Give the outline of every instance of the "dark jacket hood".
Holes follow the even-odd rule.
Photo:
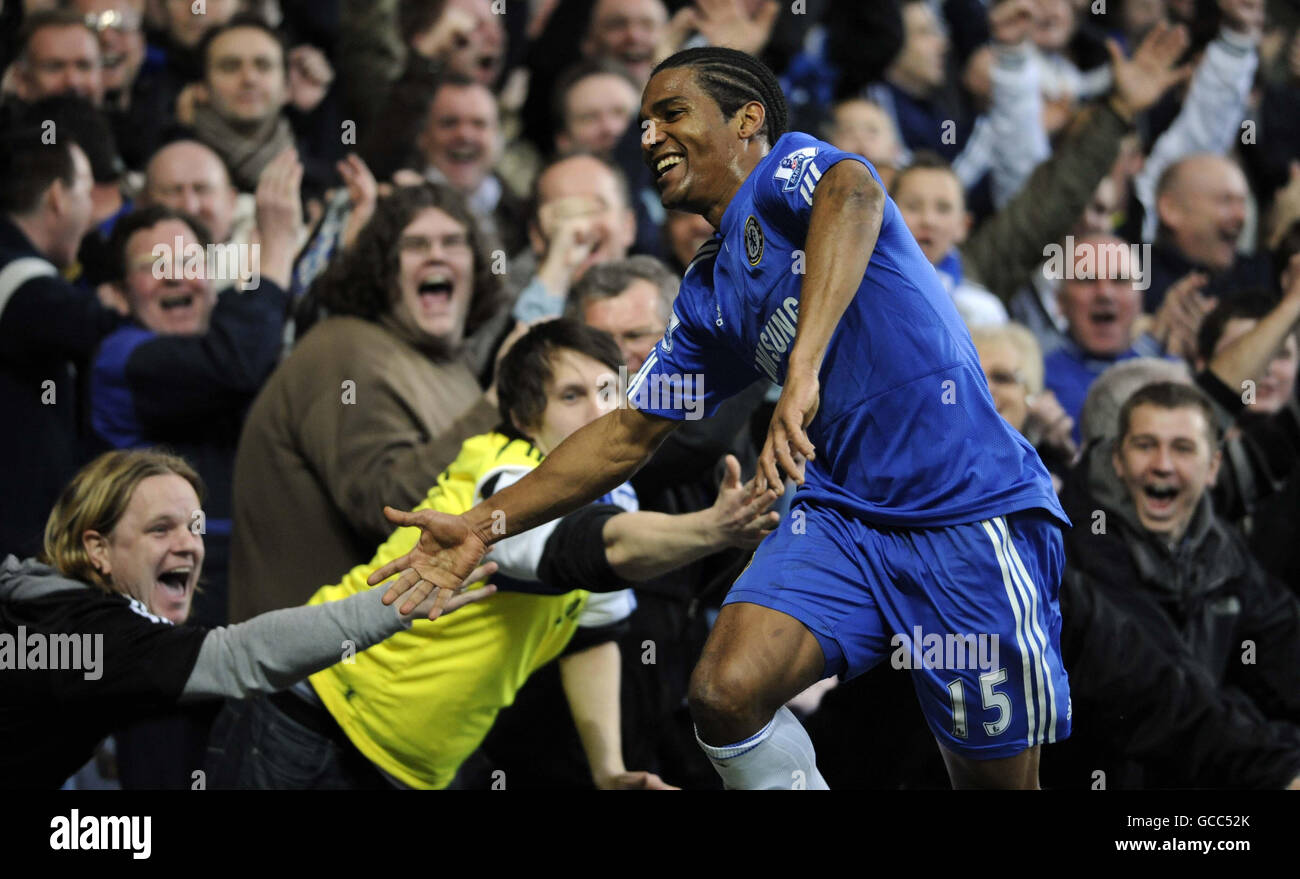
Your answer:
[[[64,576],[51,567],[33,558],[19,560],[16,555],[9,554],[0,565],[0,601],[7,602],[26,601],[65,591],[91,588],[88,584]]]

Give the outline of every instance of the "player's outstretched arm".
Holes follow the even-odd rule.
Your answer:
[[[794,345],[789,356],[786,381],[772,417],[754,483],[755,493],[783,489],[778,465],[798,483],[803,483],[803,465],[794,461],[795,453],[811,461],[816,453],[805,431],[819,408],[819,372],[830,338],[860,285],[875,247],[883,219],[886,193],[863,164],[844,159],[826,171],[815,188],[806,245],[806,273],[802,282],[798,324]]]
[[[439,594],[432,619],[492,543],[558,518],[598,498],[629,479],[679,423],[629,408],[612,411],[577,431],[555,449],[532,472],[458,517],[425,509],[414,513],[385,508],[385,515],[396,525],[421,527],[421,536],[411,551],[372,573],[367,581],[373,585],[401,573],[383,599],[390,604],[406,592],[401,610],[405,614],[436,588]]]

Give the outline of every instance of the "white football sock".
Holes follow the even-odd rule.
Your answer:
[[[829,788],[817,768],[813,745],[802,725],[788,707],[782,707],[762,730],[740,742],[723,746],[711,746],[700,739],[697,731],[697,741],[721,777],[727,789],[758,790],[785,790],[796,789],[825,790]]]

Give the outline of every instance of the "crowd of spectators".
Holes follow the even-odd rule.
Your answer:
[[[779,74],[792,126],[870,159],[973,336],[997,411],[1041,453],[1072,522],[1060,598],[1075,735],[1042,755],[1045,786],[1290,786],[1300,778],[1300,4],[1292,0],[218,0],[29,0],[0,6],[0,407],[9,421],[0,443],[0,559],[0,625],[19,619],[4,602],[75,574],[51,554],[52,515],[96,473],[125,472],[130,458],[99,458],[111,450],[160,450],[146,473],[204,497],[190,514],[197,593],[174,620],[137,594],[145,609],[197,634],[174,638],[185,671],[146,715],[111,714],[91,775],[125,787],[190,786],[223,696],[236,697],[221,732],[280,705],[277,723],[310,725],[325,750],[357,743],[365,706],[315,699],[304,682],[277,703],[260,698],[325,667],[315,652],[272,681],[220,667],[218,685],[185,674],[218,667],[202,632],[225,632],[254,657],[270,612],[352,594],[343,579],[396,537],[383,506],[411,509],[486,435],[546,448],[555,443],[514,417],[519,400],[558,392],[556,347],[632,376],[670,325],[678,279],[714,229],[699,215],[664,211],[641,154],[640,97],[656,63],[679,49],[713,44],[752,53]],[[417,754],[385,762],[381,735],[350,765],[322,776],[231,771],[232,783],[484,787],[504,768],[512,786],[720,786],[695,744],[685,691],[719,603],[753,546],[720,539],[666,567],[606,562],[575,525],[556,528],[546,552],[593,559],[605,589],[536,553],[520,571],[629,597],[618,622],[570,648],[534,651],[463,750],[424,772]],[[830,786],[942,786],[943,766],[899,671],[884,665],[853,681],[825,684],[795,700]],[[671,436],[614,506],[680,518],[714,509],[752,470],[776,395],[761,382]],[[585,686],[620,702],[621,756],[601,762],[583,713]],[[410,625],[368,618],[370,645]],[[76,767],[46,750],[45,782]],[[447,622],[465,628],[492,606],[492,597]],[[398,635],[373,654],[382,658],[422,639]],[[247,729],[211,753],[247,751]],[[135,595],[102,570],[98,588]],[[293,752],[291,734],[271,737],[279,755]],[[0,737],[19,728],[0,705]],[[559,319],[552,340],[528,329]]]

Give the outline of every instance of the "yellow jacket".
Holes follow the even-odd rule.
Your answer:
[[[409,631],[402,632],[309,678],[316,692],[355,746],[381,769],[413,788],[438,789],[448,786],[462,762],[480,745],[501,709],[511,704],[519,688],[533,672],[560,654],[572,636],[590,593],[579,589],[559,596],[503,592],[435,621],[417,620]],[[495,470],[537,467],[543,456],[530,444],[495,432],[470,438],[419,507],[458,515],[473,507],[479,487]],[[419,537],[419,528],[399,528],[380,547],[371,561],[350,571],[340,584],[320,588],[307,604],[339,600],[366,589],[369,572],[408,551]]]

